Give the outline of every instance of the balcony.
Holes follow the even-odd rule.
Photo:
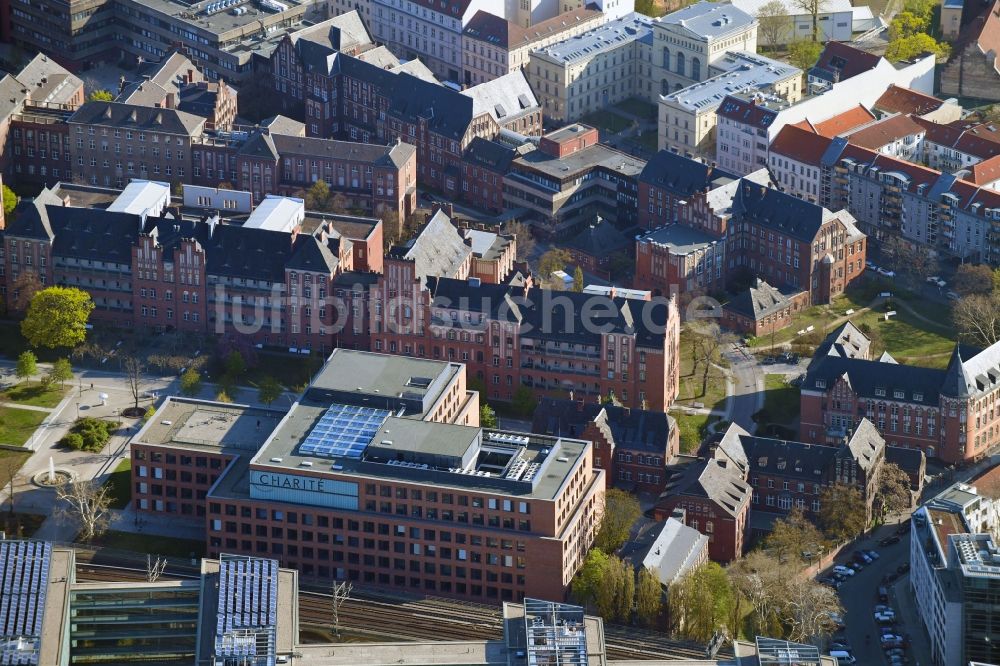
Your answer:
[[[598,378],[600,375],[600,370],[587,370],[579,368],[570,368],[551,364],[537,363],[530,361],[521,363],[521,369],[562,374],[566,374]]]

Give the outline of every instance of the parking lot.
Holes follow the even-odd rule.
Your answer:
[[[817,578],[836,587],[844,610],[844,628],[835,635],[830,651],[843,650],[856,660],[842,659],[841,663],[854,663],[874,666],[878,664],[897,665],[920,664],[919,657],[926,653],[926,642],[923,633],[905,599],[908,587],[909,553],[909,524],[905,522],[898,525],[886,525],[879,529],[874,536],[860,543],[856,548],[846,549],[833,566],[823,571]],[[877,558],[869,556],[866,560],[854,554],[860,550],[876,552]],[[846,568],[850,568],[854,574],[847,573]]]

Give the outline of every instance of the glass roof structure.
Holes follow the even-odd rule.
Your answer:
[[[528,666],[587,666],[588,659],[584,611],[581,607],[528,598],[524,599],[524,613],[527,642],[526,654]]]
[[[300,454],[328,457],[341,457],[355,459],[360,459],[365,449],[391,412],[387,410],[360,406],[336,404],[330,406],[314,426],[300,446]]]
[[[821,663],[819,649],[812,645],[789,642],[785,640],[762,637],[756,637],[756,643],[759,666],[820,666]]]
[[[14,666],[33,666],[38,664],[42,627],[52,550],[51,543],[26,540],[1,540],[0,545],[0,664]]]
[[[216,664],[238,663],[242,666],[273,666],[276,662],[276,638],[278,583],[278,560],[223,554],[220,558],[219,583],[219,593],[215,639],[215,652]]]

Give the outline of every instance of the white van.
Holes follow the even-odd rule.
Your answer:
[[[830,652],[830,656],[836,658],[840,666],[857,663],[857,659],[848,652],[843,650],[834,650]]]

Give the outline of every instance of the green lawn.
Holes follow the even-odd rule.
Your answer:
[[[632,122],[631,120],[613,112],[608,110],[600,110],[587,115],[580,119],[582,123],[593,126],[607,133],[615,134],[624,130],[630,127]]]
[[[254,386],[263,378],[267,376],[273,377],[284,386],[292,390],[303,388],[312,378],[322,365],[323,361],[322,357],[315,355],[297,355],[261,352],[257,356],[257,363],[255,367],[248,369],[244,377],[238,383]]]
[[[657,110],[656,106],[644,100],[637,98],[630,98],[612,106],[616,108],[639,117],[653,121],[657,121]]]
[[[205,553],[205,542],[199,541],[173,538],[140,533],[123,532],[111,530],[94,540],[92,545],[111,549],[171,557],[203,557]]]
[[[111,501],[111,507],[115,509],[124,509],[131,500],[131,462],[128,458],[119,463],[108,479],[107,484],[110,489]]]
[[[0,402],[9,402],[39,407],[52,408],[56,407],[65,395],[69,387],[65,386],[53,385],[47,389],[39,382],[24,382],[4,391],[0,392]]]
[[[674,410],[669,413],[677,421],[679,433],[679,444],[681,453],[694,453],[699,447],[702,441],[707,434],[707,427],[710,417],[706,414],[688,414],[680,410]]]
[[[726,376],[724,372],[713,365],[709,370],[706,391],[702,391],[704,376],[704,364],[699,361],[696,373],[692,356],[692,348],[698,337],[683,330],[680,340],[680,382],[678,398],[676,402],[683,405],[691,406],[695,403],[701,403],[706,409],[724,409],[726,396]]]
[[[755,416],[755,420],[762,425],[776,424],[781,425],[790,425],[799,414],[800,402],[799,389],[787,384],[785,375],[777,374],[766,374],[765,379],[765,398],[764,407]]]
[[[655,130],[650,129],[643,132],[642,136],[637,137],[633,137],[628,141],[642,148],[654,153],[658,151],[658,136]]]
[[[6,407],[0,407],[0,443],[17,446],[23,446],[48,414],[44,412]]]

